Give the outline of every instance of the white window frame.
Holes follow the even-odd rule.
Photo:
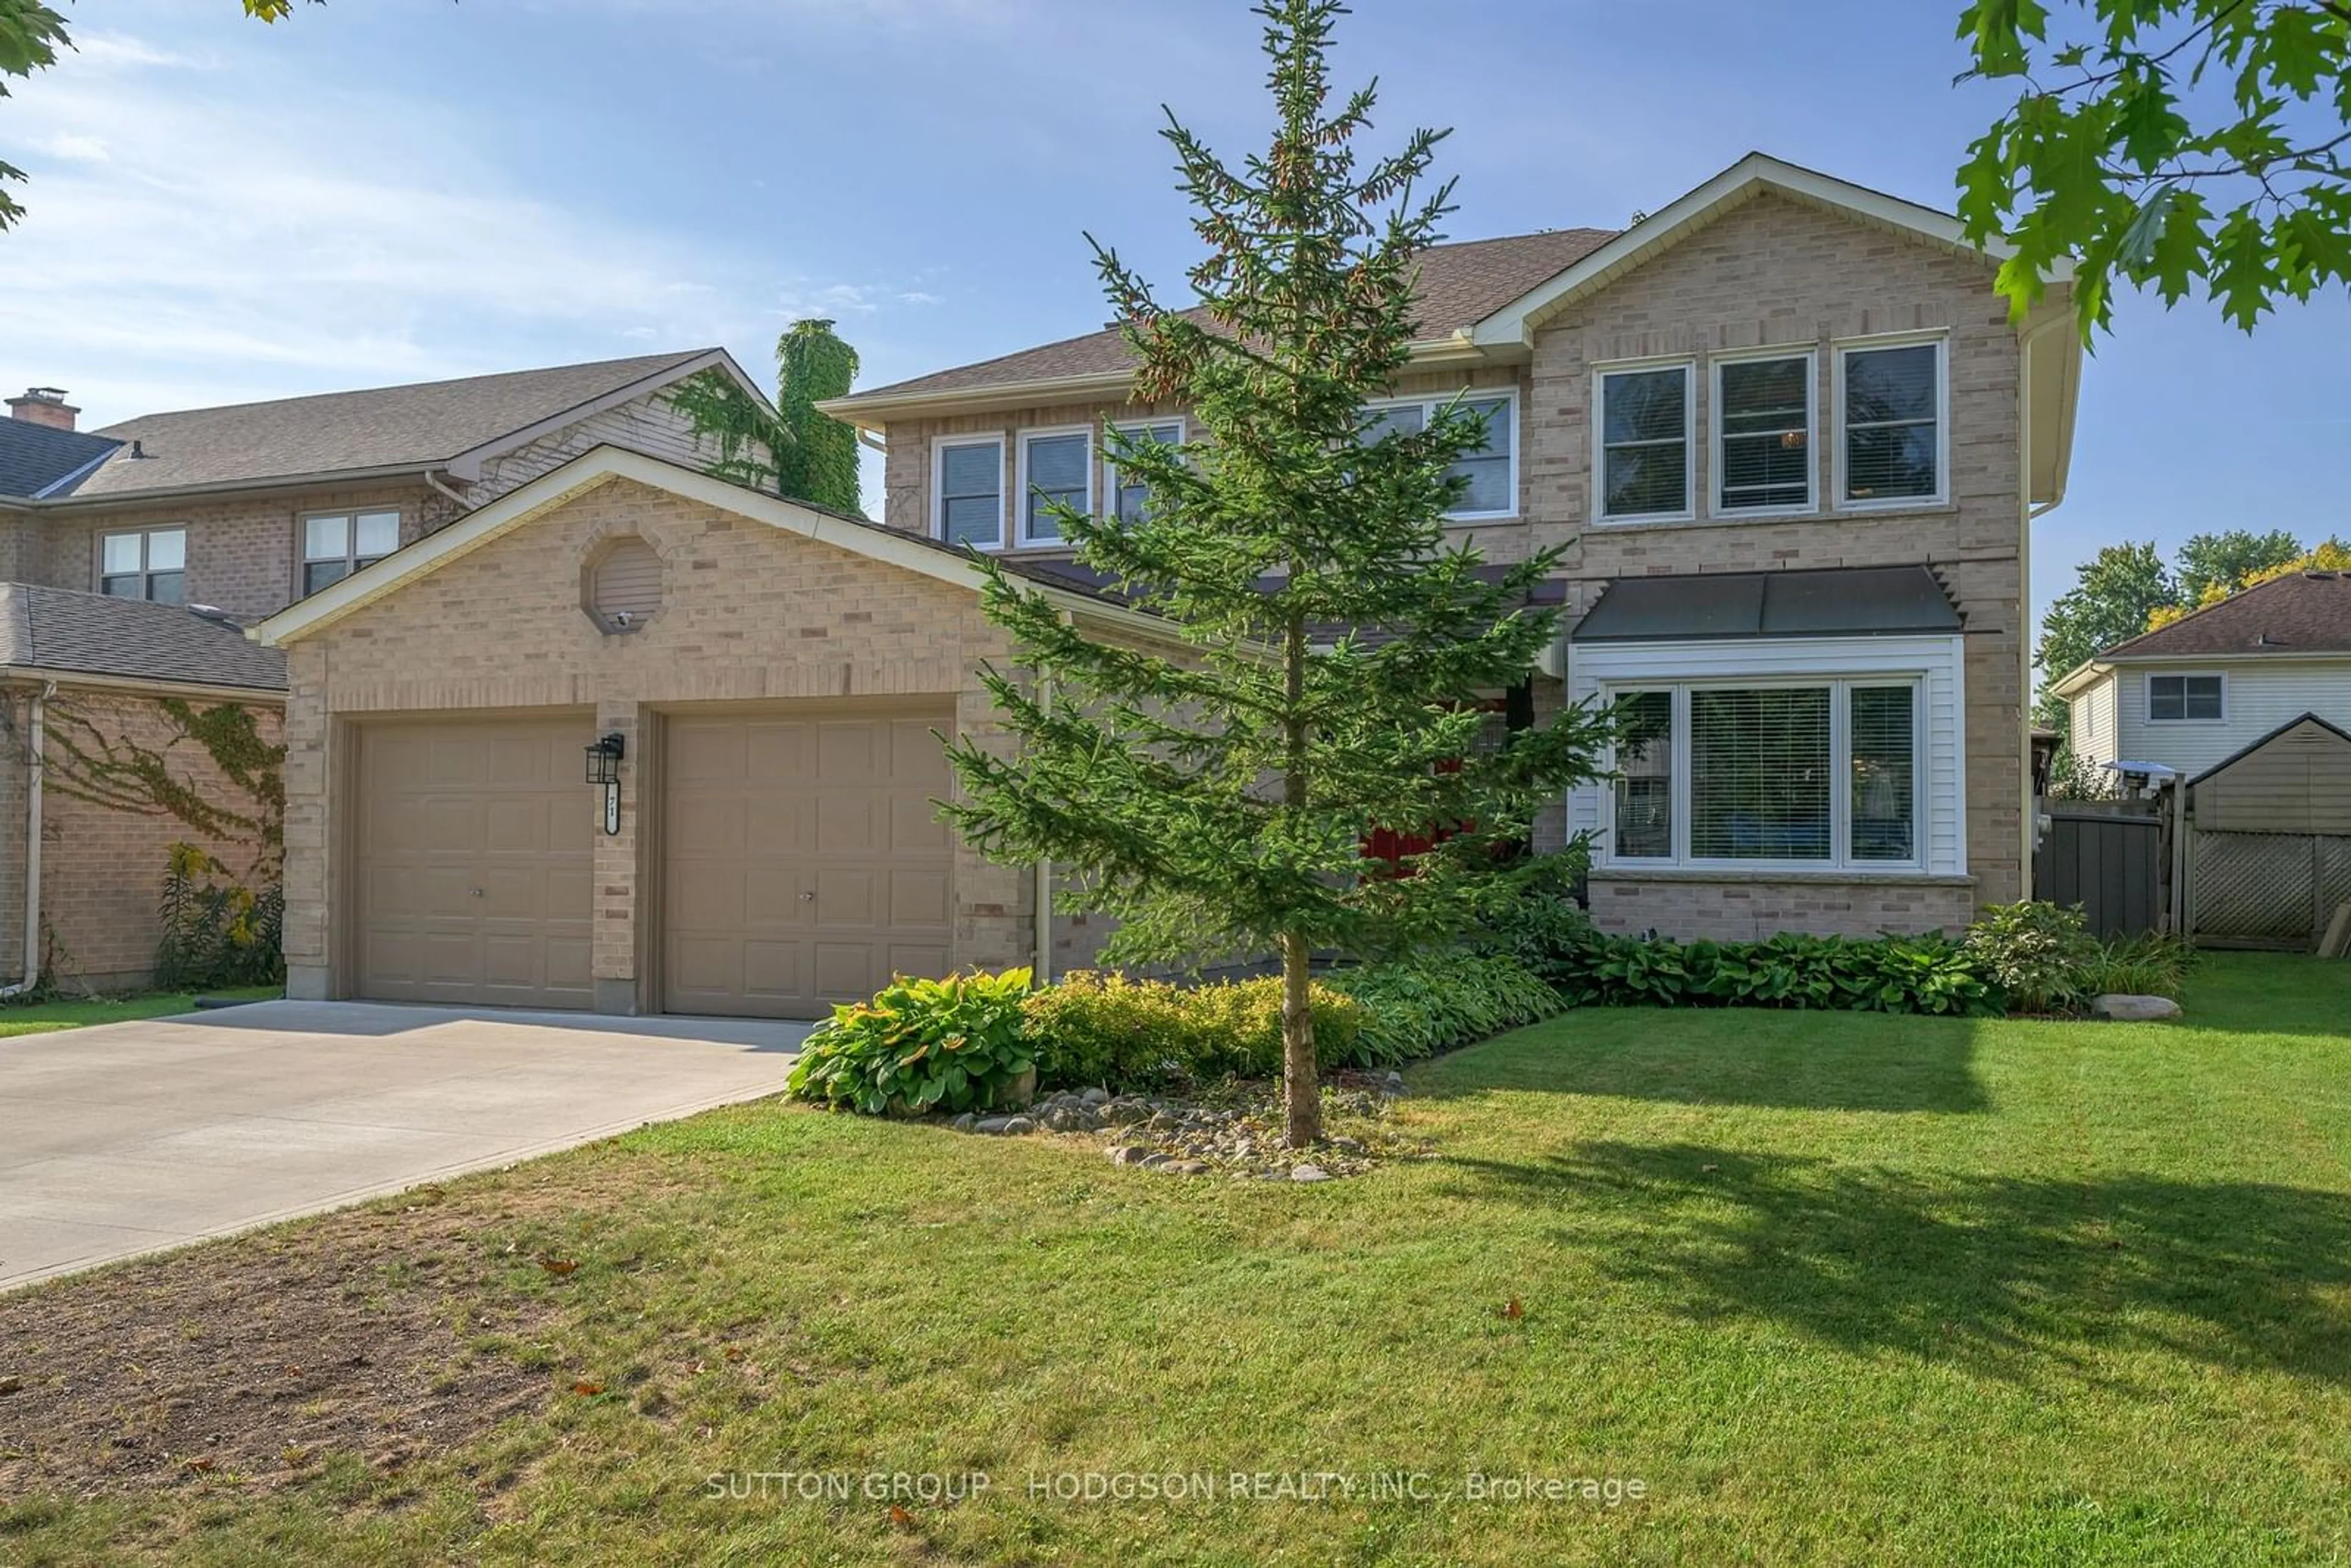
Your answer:
[[[1949,505],[1951,493],[1950,466],[1950,392],[1949,334],[1941,331],[1891,334],[1839,340],[1833,343],[1833,387],[1835,434],[1833,455],[1832,507],[1839,512],[1863,512],[1915,510]],[[1848,434],[1845,391],[1848,354],[1929,345],[1935,349],[1937,454],[1937,490],[1930,496],[1850,499],[1845,497]]]
[[[1175,444],[1182,444],[1188,440],[1188,423],[1182,413],[1163,416],[1107,422],[1107,431],[1130,437],[1146,434],[1152,430],[1173,425],[1176,431]],[[1120,485],[1116,461],[1106,440],[1102,444],[1100,467],[1102,486],[1100,496],[1103,517],[1115,520]]]
[[[1002,550],[1009,536],[1009,500],[1005,435],[1000,431],[935,435],[932,441],[929,530],[931,538],[949,543],[946,531],[944,481],[944,460],[946,452],[952,447],[992,445],[996,448],[998,473],[998,502],[997,535],[993,542],[969,541],[974,549]]]
[[[1367,401],[1363,409],[1366,414],[1397,407],[1416,406],[1422,410],[1425,423],[1438,410],[1458,399],[1462,402],[1504,401],[1510,441],[1508,486],[1510,501],[1505,509],[1483,511],[1453,510],[1443,514],[1447,523],[1465,524],[1514,520],[1520,517],[1520,491],[1522,438],[1518,389],[1514,386],[1487,387],[1468,386],[1433,394],[1388,397]]]
[[[1819,436],[1822,418],[1817,342],[1754,349],[1709,358],[1708,464],[1707,507],[1708,517],[1730,521],[1816,516],[1821,513]],[[1724,369],[1740,364],[1800,359],[1805,363],[1806,409],[1806,499],[1799,505],[1733,508],[1723,506],[1725,406],[1722,389]]]
[[[177,575],[181,579],[182,597],[177,602],[186,603],[186,596],[189,527],[183,522],[143,528],[103,529],[96,537],[95,587],[103,597],[128,597],[105,594],[108,578],[138,576],[141,589],[136,601],[153,602],[174,602],[154,600],[152,592],[152,580],[158,575]],[[140,542],[140,566],[136,572],[109,572],[106,564],[106,547],[109,539],[135,537]],[[157,535],[181,535],[182,566],[177,569],[157,569],[152,566],[152,540]]]
[[[1698,362],[1692,356],[1668,356],[1600,363],[1592,367],[1590,423],[1592,431],[1590,518],[1594,525],[1609,527],[1691,521],[1696,518],[1698,485],[1697,413]],[[1685,380],[1685,495],[1682,507],[1665,512],[1614,514],[1606,512],[1605,381],[1612,375],[1682,369]]]
[[[1833,873],[1864,878],[1880,874],[1917,875],[1926,872],[1931,804],[1925,671],[1913,669],[1838,674],[1719,674],[1678,680],[1635,678],[1603,683],[1599,692],[1604,707],[1635,693],[1664,691],[1671,695],[1670,743],[1672,843],[1670,857],[1623,856],[1615,851],[1616,779],[1604,779],[1599,799],[1604,851],[1596,862],[1604,869],[1709,872],[1753,876],[1792,873]],[[1808,859],[1700,857],[1692,853],[1692,693],[1698,691],[1827,688],[1830,692],[1830,856]],[[1905,860],[1865,859],[1853,854],[1851,784],[1852,747],[1850,693],[1855,687],[1906,685],[1912,693],[1912,854]],[[1616,759],[1612,747],[1607,767],[1614,773]]]
[[[1085,489],[1081,509],[1092,515],[1096,503],[1096,471],[1099,456],[1093,426],[1087,423],[1024,428],[1017,433],[1018,508],[1013,520],[1019,548],[1066,548],[1068,541],[1058,536],[1032,536],[1030,532],[1030,510],[1029,449],[1033,442],[1044,439],[1080,437],[1084,441],[1083,472]]]
[[[339,559],[348,569],[339,581],[364,569],[357,553],[358,519],[364,515],[391,515],[394,519],[394,552],[400,548],[400,536],[406,523],[402,509],[395,506],[365,506],[336,508],[323,508],[298,514],[295,526],[296,588],[298,598],[306,598],[333,584],[325,584],[316,591],[309,587],[309,567]],[[308,551],[309,524],[313,521],[338,517],[345,523],[345,552],[339,558],[312,558]],[[371,564],[384,556],[366,557],[366,564]]]
[[[2145,723],[2168,727],[2225,726],[2228,722],[2230,701],[2226,672],[2212,670],[2146,672],[2142,692]],[[2216,682],[2220,688],[2220,710],[2219,716],[2208,718],[2187,716],[2186,681],[2208,679]],[[2158,717],[2154,714],[2153,687],[2158,680],[2178,680],[2182,682],[2182,716],[2177,718]]]

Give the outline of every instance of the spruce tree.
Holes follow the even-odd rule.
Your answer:
[[[1362,165],[1354,143],[1370,124],[1371,85],[1333,109],[1327,61],[1337,0],[1266,0],[1264,37],[1278,127],[1270,149],[1236,167],[1224,162],[1169,113],[1167,129],[1207,254],[1188,273],[1197,311],[1163,309],[1144,278],[1092,238],[1101,277],[1138,361],[1134,399],[1185,406],[1193,437],[1177,446],[1102,431],[1123,483],[1148,486],[1144,516],[1123,521],[1057,508],[1065,538],[1173,639],[1116,638],[1078,622],[987,558],[986,613],[1011,634],[1019,669],[983,673],[1017,753],[1001,758],[965,737],[949,747],[963,796],[948,815],[981,853],[1018,864],[1050,859],[1076,876],[1071,903],[1119,917],[1106,959],[1166,963],[1226,952],[1279,954],[1281,968],[1285,1139],[1298,1148],[1320,1140],[1320,1088],[1307,983],[1314,955],[1374,955],[1456,936],[1516,874],[1505,868],[1541,805],[1593,774],[1612,722],[1579,707],[1496,745],[1489,700],[1525,679],[1558,632],[1556,612],[1529,603],[1557,551],[1491,570],[1443,528],[1466,483],[1447,469],[1484,439],[1479,416],[1456,400],[1415,431],[1365,411],[1409,362],[1416,254],[1437,238],[1451,183],[1423,193],[1442,132],[1421,129],[1392,154]],[[1365,839],[1384,826],[1420,846],[1392,863],[1365,861]]]

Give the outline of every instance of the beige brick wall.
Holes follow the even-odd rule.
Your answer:
[[[206,838],[165,811],[141,814],[78,796],[60,737],[77,734],[68,716],[78,716],[110,740],[162,754],[174,777],[208,798],[244,810],[246,798],[225,780],[200,745],[183,740],[172,745],[172,725],[152,701],[136,695],[67,687],[50,700],[48,766],[44,787],[42,915],[49,981],[69,988],[104,991],[134,988],[151,980],[160,929],[155,912],[170,843],[193,841],[219,857],[242,881],[252,869],[259,849],[253,843]],[[23,923],[28,690],[11,691],[0,709],[5,724],[5,755],[0,755],[0,977],[20,978]],[[280,721],[274,706],[257,705],[265,739],[276,739]]]
[[[330,995],[345,979],[333,972],[336,946],[332,803],[343,788],[340,737],[371,716],[452,710],[589,708],[632,740],[623,768],[623,832],[597,845],[594,975],[621,992],[646,973],[646,917],[653,886],[637,842],[633,803],[642,798],[648,716],[671,705],[929,696],[953,707],[958,730],[987,738],[998,734],[974,670],[980,658],[1004,659],[1003,641],[980,615],[974,592],[625,481],[612,481],[293,645],[289,650],[287,955],[299,988]],[[955,960],[994,967],[1032,957],[1032,875],[957,849],[954,865]],[[664,560],[664,606],[639,632],[605,635],[580,608],[581,563],[604,539],[625,533],[643,537]]]
[[[284,608],[298,596],[301,519],[308,514],[342,510],[398,508],[404,544],[444,526],[461,512],[457,505],[423,485],[382,485],[355,488],[326,488],[191,503],[121,507],[95,513],[50,514],[41,518],[39,548],[28,550],[22,580],[94,592],[99,588],[99,536],[110,532],[176,527],[187,529],[186,602],[214,605],[242,620],[256,620]]]
[[[1679,881],[1596,873],[1592,880],[1590,904],[1594,924],[1606,931],[1638,934],[1654,930],[1683,940],[1757,941],[1788,930],[1868,938],[1887,932],[1916,934],[1939,930],[1956,934],[1973,919],[1976,900],[1970,886],[1953,884],[1766,881],[1745,882]]]

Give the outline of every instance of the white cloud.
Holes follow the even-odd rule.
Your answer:
[[[89,162],[105,162],[110,156],[107,142],[100,137],[76,133],[54,131],[35,136],[28,144],[36,151],[60,161]]]
[[[717,343],[762,343],[775,316],[868,314],[895,300],[900,286],[777,277],[768,258],[634,225],[614,211],[577,212],[533,193],[477,149],[496,144],[455,105],[335,93],[329,113],[283,79],[249,80],[234,72],[150,70],[180,58],[131,38],[96,37],[99,71],[69,60],[21,89],[11,116],[44,127],[23,225],[0,238],[9,287],[0,292],[0,384],[65,384],[98,423],[148,411]]]
[[[161,49],[131,35],[76,30],[72,36],[73,57],[69,62],[83,68],[113,69],[161,67],[191,67],[199,63],[188,57]]]

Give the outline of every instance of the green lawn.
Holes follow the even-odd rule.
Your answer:
[[[125,998],[80,998],[47,999],[24,1004],[0,1003],[0,1038],[52,1031],[183,1013],[192,1010],[197,995],[246,999],[265,999],[283,995],[283,987],[225,988],[200,993],[187,991],[147,993]]]
[[[345,1464],[282,1490],[209,1477],[172,1491],[0,1510],[0,1560],[67,1563],[114,1552],[199,1563],[2245,1563],[2341,1562],[2351,1556],[2351,963],[2222,955],[2196,975],[2184,1024],[2132,1026],[1729,1012],[1583,1011],[1423,1067],[1400,1113],[1437,1157],[1310,1187],[1113,1169],[1094,1151],[749,1105],[449,1187],[488,1291],[550,1314],[527,1337],[548,1382],[544,1409],[388,1475]],[[712,1496],[714,1474],[979,1470],[992,1490],[961,1504]],[[1419,1498],[1235,1500],[1233,1472],[1417,1473]],[[1213,1476],[1213,1500],[1092,1502],[1031,1495],[1029,1479],[1085,1472]],[[1639,1500],[1492,1501],[1465,1495],[1469,1473],[1641,1480]],[[321,1228],[278,1233],[278,1247],[332,1245]],[[580,1261],[568,1280],[532,1265],[542,1250]],[[555,1212],[520,1200],[550,1188],[581,1195]]]

